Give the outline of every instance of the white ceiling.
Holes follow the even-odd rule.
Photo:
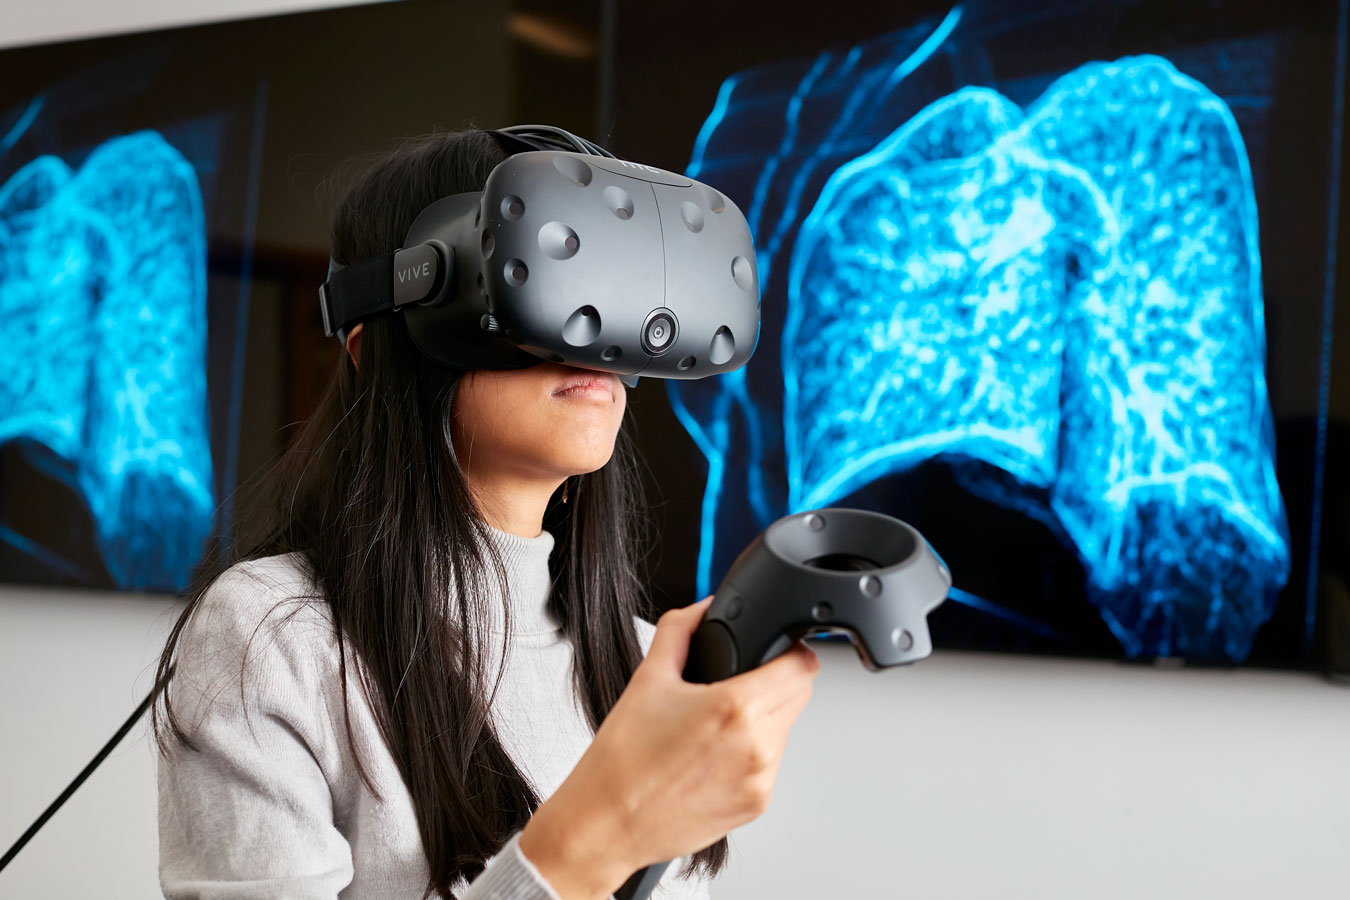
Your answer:
[[[372,0],[117,0],[113,2],[106,0],[0,0],[0,48],[14,47],[238,19],[252,18],[333,7],[357,5]]]

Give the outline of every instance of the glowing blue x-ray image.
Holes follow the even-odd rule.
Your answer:
[[[777,144],[756,157],[744,134],[765,113],[767,86],[785,79],[770,67],[728,79],[697,143],[689,173],[747,201],[763,285],[780,276],[781,330],[777,358],[762,351],[775,339],[767,314],[759,354],[746,370],[709,382],[670,382],[671,402],[709,461],[699,585],[702,594],[726,565],[713,557],[730,516],[727,503],[751,509],[759,527],[784,513],[830,505],[880,478],[941,456],[971,492],[1038,518],[1078,554],[1087,575],[1086,593],[1128,654],[1246,657],[1257,628],[1269,617],[1290,565],[1287,525],[1274,469],[1273,431],[1265,381],[1265,337],[1256,205],[1244,143],[1228,107],[1207,88],[1156,55],[1087,63],[1055,80],[1024,110],[993,89],[971,86],[948,92],[850,154],[847,142],[878,133],[901,81],[912,80],[960,20],[959,8],[923,35],[905,32],[799,69]],[[780,378],[781,411],[763,403]],[[747,154],[756,160],[752,193],[746,169]],[[817,134],[804,136],[808,114]]]
[[[73,465],[78,491],[90,508],[104,562],[118,587],[184,586],[211,530],[214,504],[206,383],[206,248],[202,198],[194,167],[157,132],[145,131],[108,140],[91,152],[76,171],[56,156],[41,156],[26,164],[0,186],[0,318],[5,322],[6,352],[0,355],[0,443],[24,438],[41,444]]]

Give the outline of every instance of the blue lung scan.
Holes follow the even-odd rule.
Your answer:
[[[41,444],[70,465],[77,493],[87,504],[96,527],[99,550],[116,586],[129,589],[185,586],[211,532],[214,504],[206,377],[206,246],[202,196],[193,166],[157,132],[145,131],[111,139],[92,150],[76,170],[56,156],[44,155],[24,165],[0,187],[0,310],[8,345],[0,360],[0,443],[23,439]]]
[[[932,90],[923,65],[959,23],[959,8],[939,24],[805,62],[764,67],[728,79],[699,137],[688,173],[746,202],[767,295],[759,354],[745,370],[705,382],[670,382],[671,403],[709,462],[698,572],[701,596],[749,536],[778,515],[834,504],[878,479],[941,457],[970,492],[1043,521],[1081,559],[1086,593],[1127,654],[1246,658],[1257,628],[1269,617],[1290,565],[1288,530],[1274,467],[1273,427],[1265,380],[1265,339],[1257,212],[1247,154],[1232,113],[1218,96],[1156,55],[1086,63],[1054,80],[1024,109],[988,87],[961,87],[895,121],[896,100]]]

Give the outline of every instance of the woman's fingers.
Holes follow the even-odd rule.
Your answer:
[[[729,679],[728,684],[736,683],[732,690],[743,691],[748,695],[760,698],[770,706],[775,705],[784,698],[800,691],[819,672],[820,666],[816,653],[799,640],[787,651],[765,664]]]
[[[763,812],[792,726],[810,697],[812,680],[820,667],[813,651],[801,644],[750,672],[709,685],[686,685],[680,680],[691,642],[711,599],[662,615],[648,655],[597,732],[595,739],[562,787],[535,812],[562,809],[558,821],[599,817],[614,857],[625,861],[626,869],[693,852]],[[635,810],[660,810],[662,815],[633,815]]]
[[[785,728],[790,726],[802,712],[814,693],[808,683],[805,689],[800,689],[782,696],[775,704],[766,707],[765,715],[772,720],[782,721]]]

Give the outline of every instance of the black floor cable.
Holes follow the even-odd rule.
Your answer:
[[[0,859],[0,872],[4,869],[32,838],[60,808],[117,746],[148,709],[156,693],[152,690],[129,717],[87,765],[5,853]]]

